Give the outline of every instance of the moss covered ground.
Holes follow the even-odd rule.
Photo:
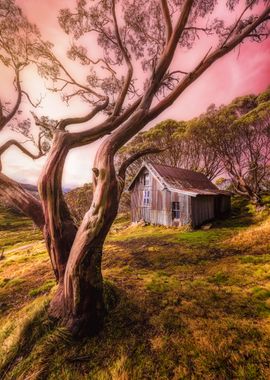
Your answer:
[[[103,263],[106,301],[109,310],[103,331],[96,337],[77,342],[72,341],[67,331],[47,320],[47,307],[55,286],[50,264],[41,235],[28,220],[3,209],[0,210],[0,243],[4,250],[4,256],[0,261],[0,378],[21,380],[32,379],[120,380],[161,379],[232,379],[253,380],[270,379],[270,217],[268,208],[258,211],[244,202],[235,199],[233,217],[213,224],[212,229],[191,231],[187,228],[181,229],[150,226],[130,226],[128,217],[121,215],[117,220],[106,242]]]

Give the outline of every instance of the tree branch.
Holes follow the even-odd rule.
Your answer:
[[[168,42],[172,34],[173,29],[172,25],[171,18],[168,6],[167,0],[161,0],[161,5],[165,22],[166,26],[167,37],[166,39],[168,44]]]
[[[22,92],[20,82],[20,73],[19,69],[16,69],[15,72],[15,79],[17,91],[17,99],[15,104],[12,109],[7,116],[3,117],[2,116],[2,120],[0,120],[0,132],[4,127],[14,116],[18,110],[19,107],[21,102],[22,96]]]
[[[34,154],[32,153],[28,150],[25,147],[15,140],[10,140],[8,141],[0,147],[0,156],[8,149],[12,146],[16,146],[17,148],[21,150],[22,153],[33,159],[38,159],[43,156],[44,156],[44,154],[41,149],[40,137],[39,139],[39,152],[38,154]],[[1,166],[0,169],[1,171]]]
[[[42,95],[41,98],[36,102],[38,103],[34,103],[31,99],[29,95],[26,91],[22,90],[21,93],[24,94],[27,98],[30,104],[35,108],[36,108],[40,105],[42,100]]]
[[[119,31],[116,14],[115,7],[115,0],[112,0],[112,11],[114,23],[115,32],[118,45],[122,53],[128,68],[128,72],[126,77],[122,91],[120,93],[115,105],[113,112],[113,116],[118,116],[121,111],[121,109],[128,91],[132,79],[133,73],[133,67],[128,53],[126,49],[127,48],[123,46],[123,44]]]
[[[42,230],[44,226],[45,221],[44,220],[44,216],[40,202],[29,192],[24,189],[21,185],[4,175],[4,174],[0,173],[0,198],[8,202],[10,205],[15,207],[32,219],[35,224]]]
[[[265,17],[270,13],[270,7],[267,7],[257,19],[253,23],[248,26],[238,35],[237,35],[232,39],[226,45],[219,47],[211,54],[206,54],[202,61],[197,65],[195,69],[186,76],[172,92],[157,105],[151,109],[148,113],[147,118],[147,122],[151,121],[167,108],[174,103],[174,102],[185,89],[192,83],[204,72],[216,61],[232,50],[240,43],[258,26],[265,21]]]
[[[95,127],[89,129],[85,131],[79,132],[70,133],[69,138],[71,142],[71,148],[83,146],[91,143],[103,137],[108,134],[109,134],[117,128],[124,122],[129,118],[136,109],[140,103],[142,98],[140,97],[129,107],[120,115],[118,117],[112,116],[99,125]]]
[[[82,117],[76,117],[64,119],[59,122],[58,127],[59,130],[65,130],[65,129],[68,125],[77,124],[83,123],[88,121],[92,119],[96,114],[103,110],[108,106],[109,102],[109,98],[107,97],[104,102],[104,103],[98,105],[86,115]]]
[[[223,47],[228,41],[235,31],[241,20],[243,16],[246,12],[255,2],[255,0],[253,0],[244,8],[239,17],[236,21],[234,25],[229,32],[228,35],[222,44]]]
[[[154,147],[150,147],[135,153],[125,160],[121,165],[118,172],[118,177],[120,177],[123,181],[125,178],[126,171],[131,164],[140,158],[147,155],[152,154],[159,153],[164,151],[169,148],[166,148],[168,147],[162,149],[160,148]]]
[[[149,109],[153,98],[155,94],[159,87],[164,75],[165,75],[171,63],[178,43],[184,30],[189,17],[194,0],[186,0],[183,6],[183,8],[176,25],[170,38],[164,49],[164,50],[155,70],[153,72],[151,83],[146,91],[142,101],[140,107],[144,109]]]

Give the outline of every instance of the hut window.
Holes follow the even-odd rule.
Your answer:
[[[145,186],[149,186],[150,182],[149,173],[145,173],[143,177],[143,182]]]
[[[172,202],[172,219],[180,219],[180,203],[178,202]]]
[[[143,205],[145,206],[149,206],[150,204],[150,192],[149,190],[145,190],[143,194]]]

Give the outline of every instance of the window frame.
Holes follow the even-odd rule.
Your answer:
[[[179,201],[176,201],[172,202],[171,206],[172,210],[172,220],[180,220],[180,203]]]
[[[143,207],[150,207],[150,190],[148,189],[146,190],[144,190],[143,193]]]
[[[150,186],[150,176],[148,172],[145,172],[143,175],[143,182],[144,186]]]

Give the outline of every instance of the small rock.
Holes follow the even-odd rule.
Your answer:
[[[206,224],[202,226],[201,227],[202,230],[207,230],[211,229],[212,225],[211,223],[207,224]]]

